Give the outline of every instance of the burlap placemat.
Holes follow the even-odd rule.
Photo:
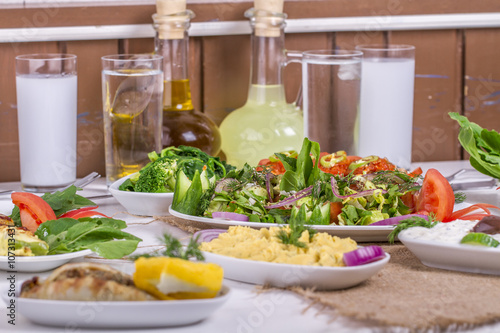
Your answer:
[[[290,289],[317,304],[331,309],[333,318],[339,315],[376,323],[380,325],[404,327],[414,332],[430,330],[435,331],[458,330],[500,321],[500,276],[473,274],[431,268],[424,265],[403,245],[381,245],[391,256],[390,262],[377,274],[361,284],[348,289],[336,291],[317,291],[295,287]],[[162,220],[189,232],[208,228],[201,223],[189,222],[171,217],[161,217]]]

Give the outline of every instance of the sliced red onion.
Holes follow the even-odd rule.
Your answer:
[[[246,215],[238,213],[221,211],[223,212],[213,212],[212,215],[213,218],[216,219],[232,220],[239,221],[249,221],[249,217]]]
[[[271,182],[270,184],[271,178],[271,173],[267,173],[266,176],[266,186],[268,197],[269,202],[272,202],[273,199],[271,189]]]
[[[385,257],[385,253],[383,249],[379,246],[375,245],[363,247],[357,249],[350,252],[344,253],[343,258],[344,262],[346,266],[355,266],[362,265],[379,260]]]
[[[375,226],[380,225],[378,226],[390,225],[394,225],[399,224],[400,221],[413,217],[420,217],[425,219],[428,220],[428,216],[427,215],[419,214],[406,214],[408,215],[397,216],[371,223],[370,226]]]
[[[204,230],[200,230],[194,233],[193,238],[195,239],[198,237],[197,241],[200,243],[203,242],[209,242],[214,239],[218,237],[221,233],[224,233],[228,231],[224,229],[206,229]]]
[[[363,191],[348,195],[341,195],[338,191],[337,183],[334,177],[331,177],[331,182],[333,194],[338,198],[342,199],[353,198],[364,197],[370,195],[371,195],[376,191],[380,191],[383,193],[387,193],[387,190],[383,189],[372,189]]]
[[[283,207],[281,206],[289,205],[300,199],[309,195],[312,193],[313,186],[312,185],[302,190],[297,192],[293,195],[281,201],[271,205],[264,206],[264,208],[269,209]]]

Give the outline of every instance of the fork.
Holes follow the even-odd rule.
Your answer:
[[[91,173],[84,177],[75,181],[75,182],[62,188],[57,190],[58,191],[63,191],[73,185],[77,187],[78,188],[82,188],[87,185],[91,183],[102,176],[99,173],[95,172],[91,172]],[[0,195],[5,194],[9,194],[14,192],[14,190],[2,190],[4,191],[0,191]]]

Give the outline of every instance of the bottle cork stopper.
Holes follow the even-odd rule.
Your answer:
[[[281,20],[283,19],[276,16],[269,16],[267,17],[260,17],[256,19],[255,30],[255,35],[263,37],[279,37],[281,33],[279,25],[275,20]],[[260,10],[275,14],[279,14],[283,13],[284,0],[254,0],[254,10]]]
[[[283,13],[284,0],[255,0],[254,3],[254,8],[257,10],[263,10],[268,11],[274,13]]]
[[[156,3],[157,14],[161,16],[168,15],[177,14],[175,13],[184,12],[186,9],[186,0],[157,0]]]
[[[157,0],[156,2],[158,30],[159,38],[162,39],[184,39],[185,29],[182,24],[189,18],[187,15],[179,15],[177,16],[174,14],[186,12],[186,0]]]

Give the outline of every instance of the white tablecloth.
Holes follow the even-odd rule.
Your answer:
[[[347,318],[338,318],[332,321],[332,317],[314,306],[310,307],[309,302],[290,291],[268,291],[260,294],[256,286],[225,279],[225,284],[231,288],[232,294],[228,302],[206,320],[196,324],[182,327],[138,330],[126,330],[126,332],[196,332],[215,333],[233,332],[242,333],[275,332],[380,332],[381,328]],[[149,246],[161,244],[157,238],[167,231],[176,237],[185,239],[190,236],[185,232],[164,222],[156,221],[149,217],[142,218],[130,216],[114,198],[96,200],[100,212],[127,221],[127,231],[143,239],[139,246],[143,251]],[[34,325],[21,315],[17,314],[14,327],[8,323],[6,304],[0,300],[0,332],[68,332],[65,328],[46,327]],[[447,176],[462,168],[468,169],[464,174],[460,175],[459,180],[485,177],[472,169],[467,161],[448,161],[446,162],[433,162],[414,164],[423,168],[424,172],[429,168],[437,168],[443,175]],[[500,202],[498,193],[493,189],[478,189],[466,191],[468,202],[485,202],[496,204]],[[79,195],[90,196],[108,193],[105,181],[101,178],[88,186]],[[87,258],[83,260],[96,260],[110,264],[132,272],[134,266],[121,260],[116,261]],[[9,195],[0,196],[0,213],[10,214],[12,207]],[[469,331],[474,332],[500,332],[500,323],[477,328]],[[35,275],[46,277],[50,272],[39,273],[15,273],[16,281],[20,282]],[[0,189],[9,189],[20,190],[20,183],[0,183]],[[123,332],[123,330],[87,330],[78,328],[70,331],[83,332]],[[0,272],[0,288],[4,289],[7,284],[7,272]],[[399,332],[405,332],[405,329],[395,329]]]

